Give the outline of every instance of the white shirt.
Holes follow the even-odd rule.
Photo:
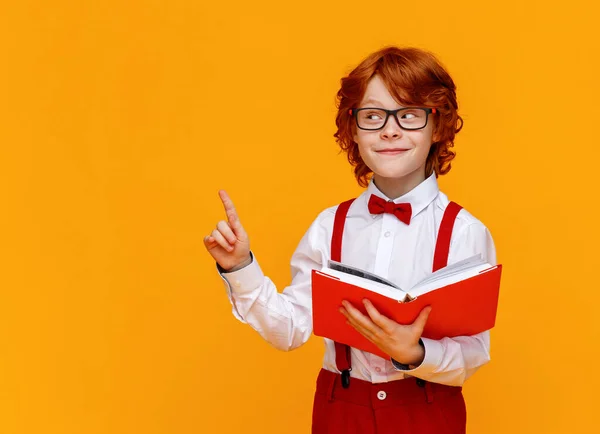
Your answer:
[[[347,215],[343,237],[341,261],[377,274],[407,289],[431,273],[438,229],[445,209],[449,202],[447,196],[438,190],[437,177],[433,174],[410,192],[396,199],[396,203],[409,202],[412,207],[411,225],[406,225],[391,214],[371,215],[366,206],[371,193],[388,200],[371,179],[367,188],[352,204]],[[321,212],[305,233],[291,258],[292,283],[280,293],[270,278],[264,275],[254,255],[251,264],[239,270],[227,273],[220,271],[237,319],[252,326],[264,339],[280,350],[288,351],[305,344],[312,332],[311,270],[321,268],[330,257],[335,205]],[[438,383],[459,386],[481,366],[490,360],[490,335],[488,331],[475,335],[435,340],[422,338],[425,349],[425,359],[416,369],[404,370],[396,367],[390,360],[352,347],[350,376],[375,383],[387,382],[411,376]],[[462,208],[456,219],[451,240],[448,265],[479,253],[492,265],[496,264],[495,246],[490,233],[484,225],[466,210]],[[325,351],[322,368],[339,373],[336,366],[334,342],[325,338]]]

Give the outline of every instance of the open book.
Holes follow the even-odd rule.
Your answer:
[[[386,357],[378,348],[359,333],[351,326],[346,324],[346,318],[338,311],[342,300],[346,300],[367,315],[362,301],[365,297],[372,302],[379,312],[401,324],[411,324],[425,306],[431,306],[432,310],[422,336],[435,339],[476,334],[491,329],[495,323],[502,266],[485,263],[480,254],[472,257],[445,267],[430,275],[410,288],[401,288],[392,282],[374,274],[345,264],[330,260],[321,270],[312,270],[313,330],[315,335],[326,337],[345,344]]]

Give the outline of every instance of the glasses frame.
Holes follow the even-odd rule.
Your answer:
[[[399,109],[393,110],[388,110],[383,108],[375,107],[366,107],[364,108],[353,108],[349,109],[349,114],[353,116],[355,120],[357,127],[360,129],[368,131],[375,131],[383,129],[386,125],[389,117],[392,115],[396,121],[398,126],[403,130],[412,131],[422,129],[426,127],[428,123],[429,114],[437,113],[437,108],[421,107],[404,107]],[[398,112],[410,109],[420,109],[426,111],[426,119],[425,123],[422,127],[416,128],[406,128],[401,125],[397,115]],[[364,128],[359,125],[358,120],[358,112],[365,110],[374,110],[372,109],[380,110],[386,112],[386,117],[382,126],[378,128]]]

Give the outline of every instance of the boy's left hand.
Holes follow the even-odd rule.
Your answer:
[[[347,319],[348,323],[385,353],[390,355],[393,359],[403,364],[412,365],[420,365],[424,358],[425,350],[419,343],[424,328],[431,310],[429,306],[424,308],[414,322],[408,325],[402,325],[378,312],[369,300],[364,299],[363,303],[369,316],[363,314],[347,301],[343,301],[340,311]]]

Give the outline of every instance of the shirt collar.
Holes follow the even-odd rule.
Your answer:
[[[396,203],[410,203],[412,210],[412,217],[414,217],[427,207],[437,196],[439,192],[439,188],[435,172],[433,172],[430,176],[410,191],[393,201]],[[367,203],[372,193],[374,194],[386,200],[386,201],[391,200],[383,193],[382,193],[371,178],[365,193]]]

